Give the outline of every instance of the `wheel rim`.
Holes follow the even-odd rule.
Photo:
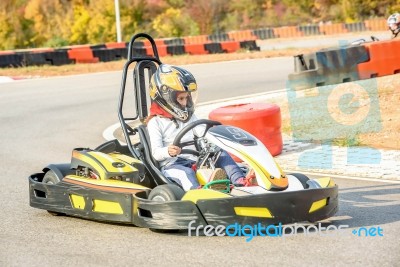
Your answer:
[[[167,200],[162,196],[158,195],[152,198],[154,199],[151,200],[157,201],[161,201],[165,202]]]

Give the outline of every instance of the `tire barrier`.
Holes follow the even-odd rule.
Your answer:
[[[262,29],[258,29],[253,31],[253,33],[257,38],[261,40],[270,39],[276,38],[276,37],[272,28],[266,28]]]
[[[340,23],[336,23],[334,24],[324,24],[319,26],[319,31],[320,29],[321,34],[327,35],[338,34],[347,33],[348,31],[344,25],[345,24]]]
[[[251,51],[260,51],[260,47],[257,46],[255,41],[243,41],[238,44],[240,44],[240,48],[243,49]]]
[[[77,48],[73,48],[69,50],[68,51],[68,57],[76,63],[95,63],[99,62],[99,58],[95,57],[94,57],[92,49],[89,47],[79,47]]]
[[[348,23],[344,24],[344,25],[348,32],[360,32],[367,31],[367,29],[364,22],[359,22],[357,23]]]
[[[304,25],[302,26],[298,26],[298,30],[305,36],[320,35],[321,33],[318,25]]]
[[[1,68],[10,67],[18,67],[23,66],[22,61],[23,63],[23,59],[22,55],[12,52],[8,54],[4,53],[5,54],[0,54],[0,66]]]
[[[127,58],[127,43],[120,43],[115,42],[92,46],[81,46],[58,49],[37,50],[20,52],[6,51],[0,53],[0,68],[11,67],[50,65],[60,66],[61,65],[79,63],[92,63],[113,61]],[[158,50],[159,56],[178,55],[188,54],[193,55],[197,55],[223,53],[232,53],[241,49],[254,50],[259,51],[260,49],[257,45],[255,40],[249,41],[240,41],[212,42],[177,45],[173,43],[182,43],[185,39],[167,40],[168,45],[163,42],[165,41],[160,39],[155,43],[158,43]],[[147,42],[136,42],[133,48],[134,53],[143,56],[150,56],[153,52],[152,47]]]
[[[168,45],[167,48],[167,54],[172,55],[180,55],[185,54],[185,46],[183,45]]]
[[[110,43],[106,43],[105,46],[107,48],[126,48],[128,47],[128,43],[124,42],[108,42]]]
[[[289,74],[288,81],[288,88],[296,90],[341,83],[359,80],[358,64],[369,61],[369,55],[365,46],[348,46],[338,48],[321,50],[309,55],[299,55],[295,57],[295,73]]]
[[[197,55],[208,54],[208,52],[205,48],[203,44],[188,44],[186,45],[185,46],[185,52],[191,55]]]
[[[343,24],[335,24],[290,26],[275,28],[265,28],[253,30],[246,30],[209,35],[189,36],[177,38],[155,39],[156,44],[159,49],[160,56],[188,54],[193,55],[199,54],[226,53],[231,53],[243,49],[259,51],[255,41],[276,38],[281,38],[328,34],[334,34],[361,31],[365,30],[376,31],[387,30],[386,19],[375,19],[357,23]],[[14,51],[0,51],[0,67],[16,67],[28,65],[42,65],[46,64],[55,65],[61,65],[75,63],[95,63],[101,61],[106,61],[117,60],[126,56],[127,42],[110,42],[93,46],[75,46],[46,51],[37,52],[37,50],[16,52]],[[152,53],[148,42],[134,48],[134,52],[140,55],[148,55]]]
[[[184,45],[185,43],[183,38],[172,38],[170,39],[165,39],[164,41],[165,45],[170,46],[175,46]]]
[[[369,56],[369,61],[360,64],[359,63],[357,67],[360,79],[365,79],[384,76],[389,75],[400,73],[400,55],[398,52],[400,48],[400,39],[394,39],[389,41],[382,41],[369,43],[365,45],[366,49],[368,50]]]
[[[37,66],[48,64],[49,65],[59,66],[73,63],[73,61],[69,58],[66,50],[60,49],[58,50],[51,50],[47,51],[43,50],[32,52],[18,52],[6,53],[0,54],[0,68],[9,67]]]
[[[235,41],[243,41],[256,40],[257,38],[257,36],[253,34],[253,31],[249,30],[242,30],[244,31],[240,31],[228,32],[229,39]]]
[[[209,44],[204,44],[205,50],[206,50],[211,54],[221,53],[225,52],[223,51],[220,43],[207,43]]]
[[[208,37],[207,35],[201,35],[197,36],[190,36],[182,38],[184,39],[184,41],[185,45],[194,44],[202,44],[207,43],[209,42]]]
[[[400,54],[395,51],[400,51],[400,39],[394,39],[386,41],[379,41],[344,47],[327,50],[322,50],[306,55],[298,55],[294,57],[294,73],[289,74],[287,87],[291,89],[298,90],[327,85],[337,84],[347,82],[391,75],[400,73]]]
[[[109,49],[101,49],[93,50],[93,54],[94,58],[98,58],[100,62],[108,62],[113,61],[120,60],[124,58],[127,58],[127,49],[125,48],[113,48]]]
[[[303,33],[297,29],[299,28],[295,26],[288,26],[284,27],[274,28],[274,35],[280,38],[299,37],[303,36]]]
[[[47,52],[46,55],[47,63],[51,65],[58,66],[69,64],[73,63],[73,61],[69,58],[68,53],[66,49],[56,49],[55,51],[51,52]]]
[[[208,38],[211,42],[221,42],[230,41],[230,39],[227,33],[219,33],[217,34],[209,35]]]
[[[241,47],[239,42],[232,41],[229,41],[225,42],[221,42],[220,44],[222,49],[224,53],[230,53],[238,51]]]
[[[282,151],[283,145],[281,130],[281,115],[279,106],[274,104],[260,103],[247,103],[245,104],[232,105],[218,108],[212,111],[209,115],[209,119],[218,121],[224,124],[235,126],[245,130],[259,139],[268,149],[273,156],[279,155]],[[238,161],[235,157],[234,159]]]
[[[45,52],[36,52],[34,53],[22,53],[22,57],[23,57],[22,61],[24,66],[28,66],[43,65],[48,64],[50,63],[46,60],[48,59],[47,54],[49,53]]]
[[[380,19],[374,19],[370,20],[367,20],[364,22],[367,30],[374,31],[384,31],[388,30],[388,28],[386,20]]]

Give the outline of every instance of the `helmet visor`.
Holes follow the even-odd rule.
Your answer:
[[[192,95],[192,93],[188,92],[182,92],[172,91],[170,95],[170,103],[172,103],[174,107],[180,108],[184,110],[185,108],[189,109],[194,107],[194,103]]]
[[[172,91],[170,95],[170,98],[168,102],[172,108],[174,112],[178,117],[180,119],[184,121],[185,120],[190,119],[190,118],[194,111],[195,102],[192,95],[194,93],[188,92],[182,92]]]

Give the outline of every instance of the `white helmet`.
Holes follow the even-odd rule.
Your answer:
[[[395,36],[396,35],[400,32],[400,13],[395,13],[391,15],[390,15],[388,19],[387,20],[387,24],[389,28]]]

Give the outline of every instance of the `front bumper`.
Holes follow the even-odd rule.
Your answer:
[[[86,186],[73,185],[63,181],[57,184],[44,184],[40,181],[44,174],[38,173],[29,177],[30,205],[33,207],[67,215],[100,221],[131,224],[141,227],[157,229],[187,229],[189,224],[194,221],[191,225],[194,227],[200,225],[226,226],[234,223],[251,225],[259,223],[265,224],[290,223],[305,221],[313,222],[331,217],[338,211],[338,186],[333,187],[286,192],[281,192],[241,196],[235,196],[223,198],[199,200],[195,203],[191,201],[181,201],[159,202],[147,200],[149,189],[129,193],[113,192],[85,187]],[[117,208],[105,211],[99,205],[118,206]],[[318,209],[312,210],[313,203],[324,202]]]

